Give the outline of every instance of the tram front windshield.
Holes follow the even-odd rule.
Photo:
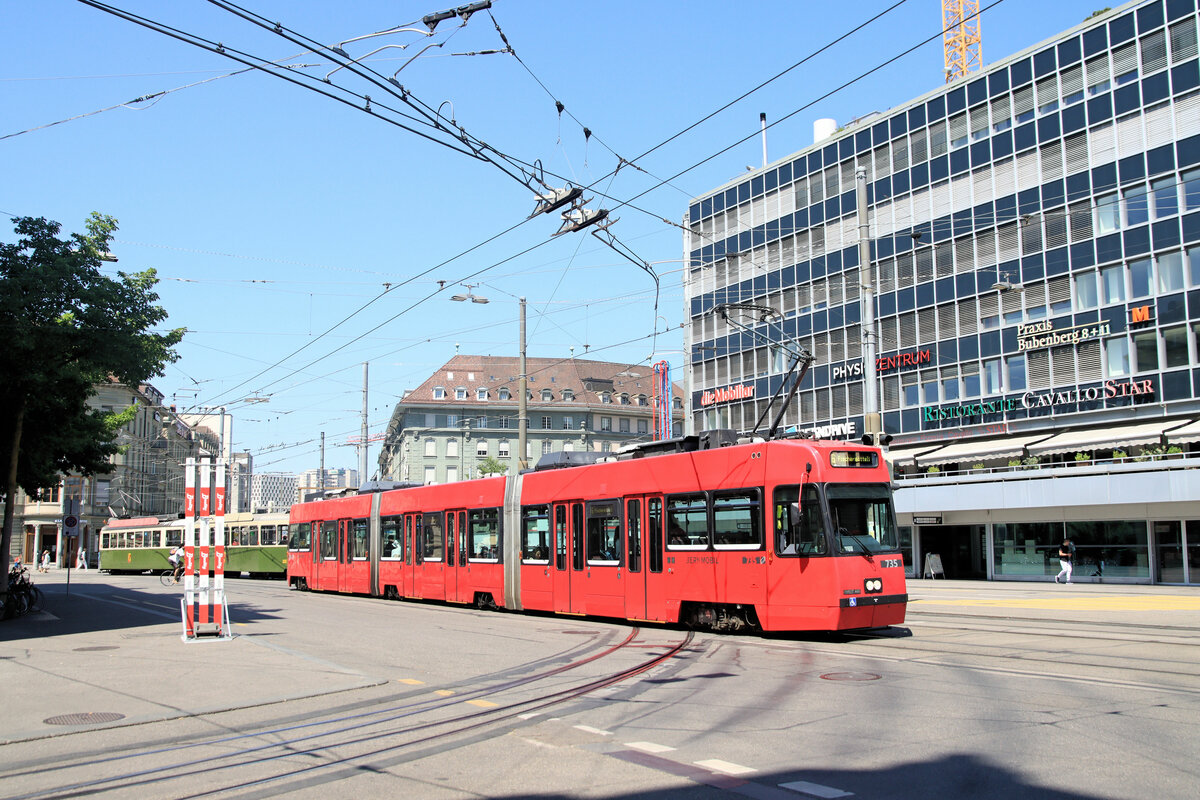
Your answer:
[[[886,484],[830,484],[826,488],[829,513],[834,535],[835,553],[853,553],[870,554],[892,552],[899,549],[898,532],[894,523],[890,493]]]

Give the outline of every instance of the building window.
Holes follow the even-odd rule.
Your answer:
[[[488,427],[487,422],[487,416],[478,416],[475,421],[475,425],[476,429],[483,429]]]
[[[639,394],[636,398],[636,404],[639,406],[644,407],[648,406],[648,397],[644,394]]]
[[[574,401],[575,397],[573,390],[569,389],[562,389],[562,401]]]
[[[431,438],[425,440],[424,445],[424,455],[428,457],[436,457],[436,441]]]
[[[550,416],[541,416],[541,429],[553,429],[552,419]]]
[[[1125,301],[1124,268],[1121,264],[1101,269],[1101,282],[1103,286],[1105,305]]]
[[[1186,326],[1183,325],[1163,330],[1162,333],[1164,345],[1165,367],[1170,368],[1188,366],[1190,362],[1188,350],[1188,334]]]
[[[511,418],[507,416],[500,416],[496,421],[498,428],[506,429],[511,427]]]
[[[1200,169],[1194,169],[1182,174],[1181,179],[1183,186],[1184,203],[1186,210],[1191,210],[1200,208]]]
[[[446,391],[444,387],[438,386],[433,388],[433,398],[436,400],[440,400],[445,399]]]
[[[1120,223],[1120,211],[1117,193],[1113,193],[1097,197],[1096,202],[1096,220],[1095,231],[1098,236],[1118,230]]]
[[[498,458],[505,459],[510,457],[509,441],[505,440],[498,443]]]
[[[648,421],[640,418],[637,422],[637,432],[640,434],[644,434],[648,433]]]
[[[941,371],[941,397],[948,402],[959,399],[959,386],[958,367],[945,367]]]
[[[457,387],[455,391],[455,399],[460,400],[467,400],[467,391],[466,387]]]
[[[1149,222],[1149,200],[1147,188],[1144,184],[1126,189],[1124,193],[1125,197],[1126,225],[1133,226],[1144,223]]]
[[[613,430],[612,425],[612,417],[600,417],[600,430],[603,432],[610,432]],[[1200,248],[1196,249],[1200,250]]]
[[[962,365],[962,374],[963,396],[967,398],[975,397],[979,397],[981,393],[981,387],[979,367],[978,362],[971,361]]]
[[[511,400],[511,392],[507,387],[503,387],[499,389],[499,400]]]
[[[1184,290],[1183,252],[1177,251],[1160,255],[1157,260],[1158,286],[1160,293],[1166,293]]]
[[[541,392],[541,401],[548,402],[553,400],[553,394],[552,390],[548,389],[543,389]]]
[[[446,440],[446,458],[454,458],[458,457],[458,440],[453,438]]]
[[[563,421],[563,429],[569,430],[573,429],[574,425],[573,416],[564,416]]]
[[[611,442],[607,441],[600,442],[600,452],[605,453],[611,453]]]
[[[488,457],[488,442],[484,440],[477,441],[476,453],[477,457],[484,458]]]
[[[1200,247],[1192,247],[1187,252],[1187,258],[1189,266],[1190,279],[1193,286],[1200,286]]]
[[[925,370],[920,373],[922,393],[924,402],[928,404],[935,404],[939,400],[937,369]]]
[[[552,452],[552,442],[549,440],[543,440],[541,443],[541,449],[542,455],[546,455]]]
[[[1130,357],[1128,340],[1122,336],[1109,339],[1106,343],[1107,371],[1109,377],[1122,377],[1130,374]]]
[[[619,432],[626,433],[630,432],[630,420],[627,418],[620,418],[618,421],[618,426]]]
[[[901,376],[901,393],[904,406],[915,407],[920,405],[919,389],[916,372],[908,372]]]
[[[600,401],[604,404],[608,404],[612,403],[612,399],[611,394],[607,392],[600,393]]]
[[[1154,213],[1154,217],[1158,219],[1178,213],[1178,185],[1173,176],[1169,176],[1152,182]]]
[[[429,465],[424,468],[424,484],[429,485],[435,483],[436,479],[435,466]]]
[[[476,396],[477,400],[482,401],[486,401],[488,398],[488,390],[485,388],[479,388],[476,392]]]
[[[1132,334],[1136,359],[1136,371],[1144,372],[1157,370],[1159,365],[1158,352],[1158,336],[1156,330],[1148,330]]]
[[[1140,259],[1129,264],[1131,299],[1150,296],[1152,283],[1152,260],[1148,259]]]
[[[574,452],[574,446],[572,442],[566,442],[563,446],[563,452]]]
[[[1075,276],[1075,306],[1078,311],[1098,307],[1098,297],[1096,283],[1097,276],[1095,272],[1088,272]]]
[[[457,466],[450,465],[446,469],[446,483],[452,483],[458,481]]]
[[[1007,376],[1007,389],[1009,392],[1025,390],[1027,385],[1026,376],[1026,361],[1024,355],[1013,355],[1006,358]]]
[[[630,405],[630,396],[626,393],[622,393],[620,396],[620,405]]]

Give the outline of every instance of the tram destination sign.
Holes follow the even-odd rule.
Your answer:
[[[1017,325],[1017,345],[1019,351],[1040,349],[1067,344],[1074,344],[1107,336],[1111,334],[1111,326],[1108,321],[1104,321],[1058,329],[1054,328],[1053,321],[1047,320],[1039,322]]]

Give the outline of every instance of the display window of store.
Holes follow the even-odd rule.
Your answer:
[[[1076,549],[1074,564],[1076,581],[1103,578],[1150,579],[1147,524],[1143,519],[1110,521],[1034,522],[995,524],[993,530],[994,577],[1051,577],[1059,572],[1058,549],[1064,538],[1070,538]]]

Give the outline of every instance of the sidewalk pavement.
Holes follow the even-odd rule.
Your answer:
[[[270,584],[250,583],[267,590],[241,593],[234,610],[233,640],[183,643],[178,590],[165,590],[149,575],[135,578],[111,577],[95,570],[71,571],[56,569],[33,577],[47,597],[45,612],[0,623],[0,685],[4,686],[5,719],[0,744],[94,728],[101,715],[121,715],[118,724],[133,724],[328,694],[387,684],[386,670],[369,663],[346,667],[323,659],[298,619],[280,613],[278,599],[256,604],[254,597],[271,598]],[[1057,585],[1051,582],[954,581],[910,579],[908,626],[932,619],[942,626],[960,618],[1026,619],[1157,626],[1200,631],[1200,587],[1094,584]],[[65,715],[76,724],[54,724],[46,720]]]

